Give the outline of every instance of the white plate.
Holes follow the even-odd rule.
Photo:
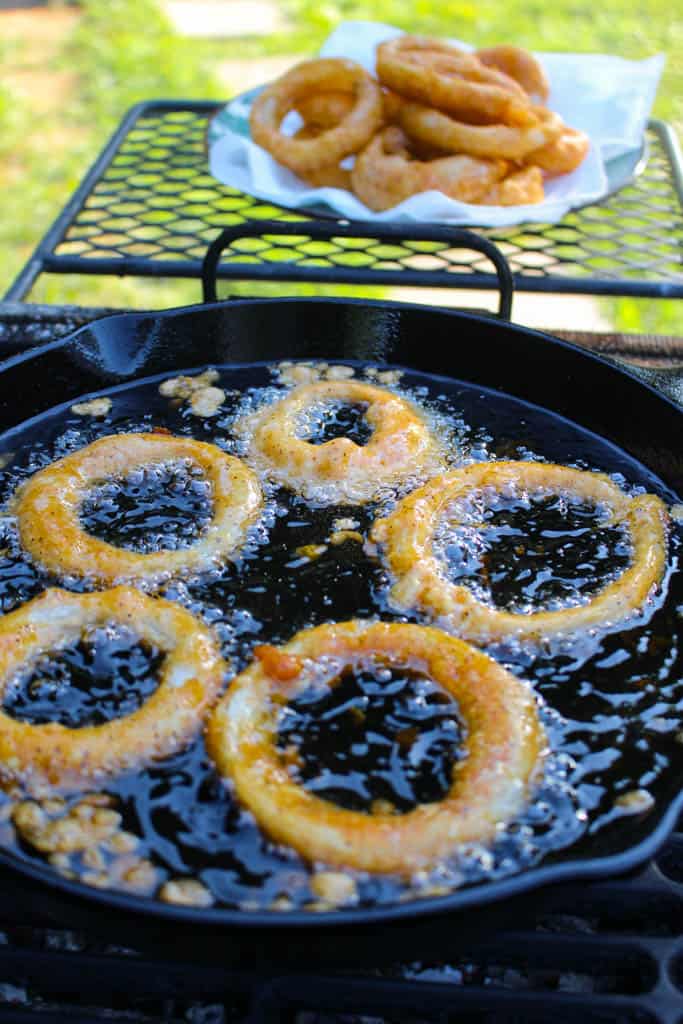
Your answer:
[[[312,189],[301,184],[301,202],[297,193],[284,195],[281,189],[260,187],[254,183],[252,175],[246,165],[242,176],[229,183],[255,197],[315,218],[400,220],[411,221],[418,219],[402,209],[410,200],[378,217],[353,198],[357,206],[362,208],[355,217],[338,209],[338,197],[329,196],[331,192],[340,193],[335,189]],[[643,170],[647,162],[647,147],[644,140],[639,147],[606,161],[604,165],[605,184],[587,200],[584,195],[577,196],[576,201],[568,200],[568,209],[578,209],[601,202],[633,181]],[[210,122],[207,137],[210,152],[220,140],[237,138],[251,143],[249,120],[251,105],[264,86],[253,88],[237,96],[218,112]],[[517,216],[512,212],[515,208],[506,208],[513,214],[510,223],[522,223],[528,218],[519,215],[528,211],[530,207],[522,207]],[[445,219],[446,223],[459,224],[457,214]],[[480,226],[487,226],[487,219],[482,208],[482,220]],[[284,168],[284,173],[295,182],[299,180]],[[462,223],[472,224],[471,213]],[[460,207],[466,204],[453,204]]]

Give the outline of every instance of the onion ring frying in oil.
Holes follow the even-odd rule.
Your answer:
[[[487,66],[496,68],[518,82],[529,96],[536,102],[546,103],[550,92],[550,85],[545,72],[538,60],[528,51],[522,48],[507,44],[503,44],[477,50],[475,56]]]
[[[295,848],[305,859],[372,872],[408,874],[445,858],[462,843],[491,841],[500,823],[512,820],[523,808],[545,746],[545,737],[531,694],[519,680],[481,652],[435,628],[404,624],[353,621],[304,630],[278,651],[286,663],[299,662],[299,672],[295,676],[257,660],[233,680],[229,691],[209,717],[206,745],[220,773],[233,781],[238,796],[273,839]],[[407,814],[369,814],[344,809],[309,792],[289,775],[284,752],[277,747],[278,718],[283,702],[294,698],[312,684],[332,688],[344,669],[373,664],[420,671],[457,701],[466,729],[465,755],[453,768],[451,788],[440,802],[419,805]]]
[[[390,593],[396,607],[419,609],[442,627],[474,642],[490,642],[512,636],[535,642],[547,636],[621,620],[641,608],[665,574],[667,509],[658,497],[648,494],[629,497],[606,475],[552,464],[525,462],[477,463],[433,479],[403,500],[389,517],[376,521],[371,539],[383,548],[384,558],[396,580]],[[563,609],[528,613],[513,613],[483,604],[466,586],[448,581],[443,563],[434,553],[433,540],[440,518],[454,501],[484,487],[499,493],[504,490],[571,494],[607,506],[611,523],[622,522],[628,529],[633,550],[632,565],[585,603]]]
[[[492,157],[521,161],[529,154],[553,142],[561,133],[565,126],[560,116],[539,106],[534,108],[535,120],[527,125],[519,126],[503,124],[474,125],[457,120],[439,111],[414,102],[405,102],[399,110],[398,121],[408,136],[444,151],[478,157]]]
[[[375,211],[390,209],[411,196],[432,190],[438,191],[456,200],[467,203],[480,203],[492,187],[503,178],[509,166],[505,160],[449,155],[426,160],[418,160],[405,133],[397,126],[389,126],[375,136],[357,157],[351,173],[352,189],[365,205]]]
[[[301,63],[266,88],[256,98],[250,110],[250,126],[252,139],[275,157],[281,164],[302,175],[333,165],[362,148],[382,123],[383,111],[381,87],[360,65],[352,61],[339,58],[322,58]],[[296,109],[301,98],[311,93],[331,91],[352,92],[354,100],[351,110],[336,124],[314,138],[295,138],[283,134],[280,128],[282,120],[290,110]]]
[[[372,500],[385,487],[398,484],[412,477],[427,476],[436,471],[440,463],[438,444],[417,407],[390,391],[354,380],[319,381],[297,387],[275,404],[266,406],[236,424],[235,430],[250,434],[249,453],[278,482],[312,500],[326,504],[359,504]],[[365,417],[373,432],[366,445],[360,446],[347,437],[339,437],[317,445],[297,436],[298,425],[303,415],[315,404],[331,401],[366,404]]]
[[[15,785],[34,796],[56,791],[73,791],[179,751],[199,730],[206,711],[220,692],[226,668],[216,642],[204,624],[187,610],[167,600],[151,598],[132,588],[120,587],[111,590],[83,595],[52,588],[0,619],[0,694],[4,694],[13,677],[51,651],[78,641],[86,628],[116,623],[130,627],[142,640],[166,652],[157,689],[134,713],[99,725],[72,729],[55,722],[32,724],[14,719],[0,709],[0,778],[6,784]]]
[[[13,502],[13,511],[17,514],[20,542],[37,562],[54,574],[88,577],[101,584],[140,581],[154,582],[170,575],[205,569],[231,556],[242,543],[247,529],[262,505],[261,488],[253,471],[238,459],[228,455],[214,445],[181,437],[141,433],[111,435],[100,439],[40,470],[20,487]],[[212,486],[213,518],[195,543],[186,548],[142,553],[114,546],[85,532],[79,520],[79,508],[90,489],[108,479],[123,476],[137,468],[166,461],[187,459],[199,467]]]
[[[383,84],[400,95],[413,99],[457,116],[492,123],[526,124],[533,120],[529,97],[515,81],[495,68],[486,66],[472,54],[468,54],[445,42],[420,36],[405,35],[379,44],[376,51],[377,74]]]

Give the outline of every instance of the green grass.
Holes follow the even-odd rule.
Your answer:
[[[58,119],[63,129],[63,145],[51,141],[49,152],[29,99],[19,99],[0,83],[0,162],[9,168],[8,184],[0,197],[0,243],[4,256],[0,291],[4,291],[128,107],[139,100],[157,97],[223,98],[215,72],[220,62],[231,57],[248,58],[277,54],[312,54],[341,20],[370,18],[396,24],[405,29],[459,37],[484,45],[505,38],[536,49],[605,52],[638,59],[661,51],[667,55],[667,63],[653,113],[671,122],[683,139],[683,10],[663,0],[604,0],[600,5],[583,0],[525,0],[476,0],[444,0],[438,5],[429,0],[379,0],[365,5],[352,0],[285,0],[288,29],[264,39],[184,40],[174,34],[153,0],[83,0],[80,25],[56,57],[56,70],[77,72],[78,84],[73,101]],[[36,301],[158,308],[199,301],[198,282],[148,279],[42,276],[30,297]],[[683,333],[683,303],[627,299],[601,302],[618,327],[626,330]],[[9,69],[26,67],[25,54],[0,43],[0,62]],[[230,285],[231,292],[276,293],[282,286]],[[310,286],[299,290],[307,294],[321,290]]]

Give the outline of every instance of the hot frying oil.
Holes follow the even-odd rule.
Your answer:
[[[356,874],[360,907],[383,904],[507,876],[561,857],[590,857],[627,848],[645,820],[627,815],[625,795],[642,789],[654,795],[654,814],[663,810],[675,791],[683,730],[683,689],[679,609],[683,600],[674,533],[667,579],[643,613],[624,624],[531,648],[515,642],[499,643],[488,652],[533,687],[551,750],[527,810],[488,848],[471,845],[433,871],[420,872],[412,881]],[[167,581],[155,593],[182,604],[214,628],[232,675],[249,664],[255,644],[284,642],[303,627],[356,618],[425,622],[419,615],[396,614],[388,601],[389,579],[376,553],[364,542],[374,521],[420,481],[416,480],[368,505],[317,506],[265,480],[266,505],[237,560],[198,576]],[[332,689],[306,691],[280,711],[277,742],[288,755],[291,778],[324,800],[365,813],[406,814],[419,803],[436,803],[444,796],[467,737],[456,703],[414,670],[377,665],[345,673]],[[295,852],[273,845],[213,769],[201,736],[180,754],[138,772],[107,780],[101,787],[136,853],[153,893],[169,880],[197,879],[217,906],[276,908],[316,905],[309,866]],[[475,495],[441,519],[434,546],[446,577],[469,587],[485,602],[516,612],[582,603],[629,565],[630,539],[600,509],[568,495]],[[663,490],[640,465],[613,447],[548,412],[460,383],[405,373],[389,386],[424,406],[432,428],[441,435],[449,467],[498,458],[545,460],[607,472],[626,490]],[[47,414],[11,444],[15,455],[0,473],[4,501],[29,474],[99,437],[116,432],[163,430],[211,442],[232,454],[243,456],[248,439],[232,430],[235,420],[284,394],[268,369],[221,368],[217,385],[228,395],[218,414],[199,420],[185,403],[159,395],[159,378],[110,391],[113,407],[104,419],[85,421],[65,410]],[[31,665],[5,688],[4,712],[29,723],[54,721],[75,729],[134,712],[155,690],[163,655],[141,643],[133,628],[103,627]],[[192,464],[168,462],[99,484],[80,509],[83,528],[112,544],[142,552],[189,546],[205,531],[213,510],[210,485]],[[0,526],[0,608],[5,614],[52,585],[89,590],[88,580],[51,578],[22,552],[8,504]],[[372,435],[363,406],[327,402],[309,411],[298,426],[299,436],[316,445],[343,435],[367,445]],[[34,849],[7,833],[7,841],[21,857],[40,857]],[[85,881],[93,853],[68,869]]]

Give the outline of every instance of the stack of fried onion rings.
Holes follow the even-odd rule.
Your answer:
[[[86,629],[116,623],[130,627],[141,640],[166,652],[157,690],[133,713],[100,725],[72,729],[55,722],[36,724],[21,722],[0,709],[0,780],[34,796],[83,789],[101,780],[176,753],[200,730],[206,711],[220,693],[227,667],[209,630],[195,615],[171,602],[150,597],[125,586],[102,592],[81,595],[53,588],[0,619],[0,694],[4,694],[18,673],[33,666],[41,656],[79,640]]]
[[[389,517],[377,521],[372,530],[372,540],[382,548],[385,560],[396,580],[391,591],[391,602],[400,609],[418,609],[445,629],[474,642],[489,642],[511,637],[535,641],[554,634],[571,633],[577,629],[619,621],[641,608],[663,578],[666,562],[667,510],[660,498],[649,494],[628,497],[607,475],[550,464],[527,462],[477,463],[435,478],[403,500]],[[497,492],[566,493],[607,508],[610,524],[623,523],[629,532],[633,556],[629,567],[584,604],[556,610],[516,614],[483,604],[466,586],[450,582],[445,575],[446,568],[434,552],[433,541],[441,517],[456,500],[486,488]]]
[[[276,841],[290,845],[308,860],[373,872],[408,875],[449,855],[462,843],[491,841],[501,824],[512,820],[522,810],[542,759],[546,739],[529,689],[486,655],[436,629],[408,624],[353,621],[302,630],[280,651],[289,671],[270,675],[258,660],[233,680],[229,691],[208,719],[207,747],[220,773],[234,784],[239,799],[252,811],[261,827]],[[344,809],[307,791],[290,776],[283,751],[277,747],[278,720],[283,702],[290,701],[312,684],[332,688],[346,668],[373,666],[405,668],[424,674],[457,701],[466,732],[465,756],[454,765],[451,788],[440,802],[420,805],[406,814],[368,814]],[[291,661],[299,662],[300,670],[295,676],[289,670]]]
[[[104,437],[40,470],[19,489],[11,505],[17,516],[21,543],[37,562],[56,575],[86,577],[102,584],[142,581],[155,582],[171,575],[205,569],[234,554],[244,540],[248,526],[254,521],[262,504],[261,488],[254,472],[240,460],[226,454],[214,445],[185,438],[152,433],[115,435]],[[187,548],[143,553],[117,547],[86,533],[79,519],[80,507],[89,490],[108,479],[122,477],[138,468],[167,461],[186,459],[199,467],[211,485],[213,508],[212,520],[195,542]]]
[[[438,444],[419,410],[405,399],[387,390],[353,380],[317,382],[296,387],[284,398],[272,405],[268,405],[237,423],[234,428],[248,437],[249,454],[259,466],[263,467],[271,478],[310,499],[325,504],[359,504],[372,500],[385,488],[415,477],[426,477],[437,471],[441,462]],[[373,432],[367,444],[361,447],[348,437],[339,437],[317,445],[298,436],[301,417],[315,405],[330,401],[357,403],[366,405],[365,417]]]
[[[378,81],[367,132],[351,131],[363,108],[358,95],[358,83],[373,81],[360,66],[345,60],[343,75],[330,57],[301,64],[266,89],[252,104],[251,137],[311,186],[352,190],[369,209],[383,212],[415,194],[435,189],[455,200],[471,204],[508,206],[540,203],[545,198],[544,177],[570,173],[585,159],[590,141],[584,133],[568,127],[558,115],[543,106],[549,95],[549,83],[540,62],[527,50],[504,44],[469,53],[445,41],[422,36],[403,35],[381,43],[375,51]],[[293,136],[285,135],[280,126],[283,116],[295,109],[304,123]],[[356,160],[352,169],[346,157]]]

